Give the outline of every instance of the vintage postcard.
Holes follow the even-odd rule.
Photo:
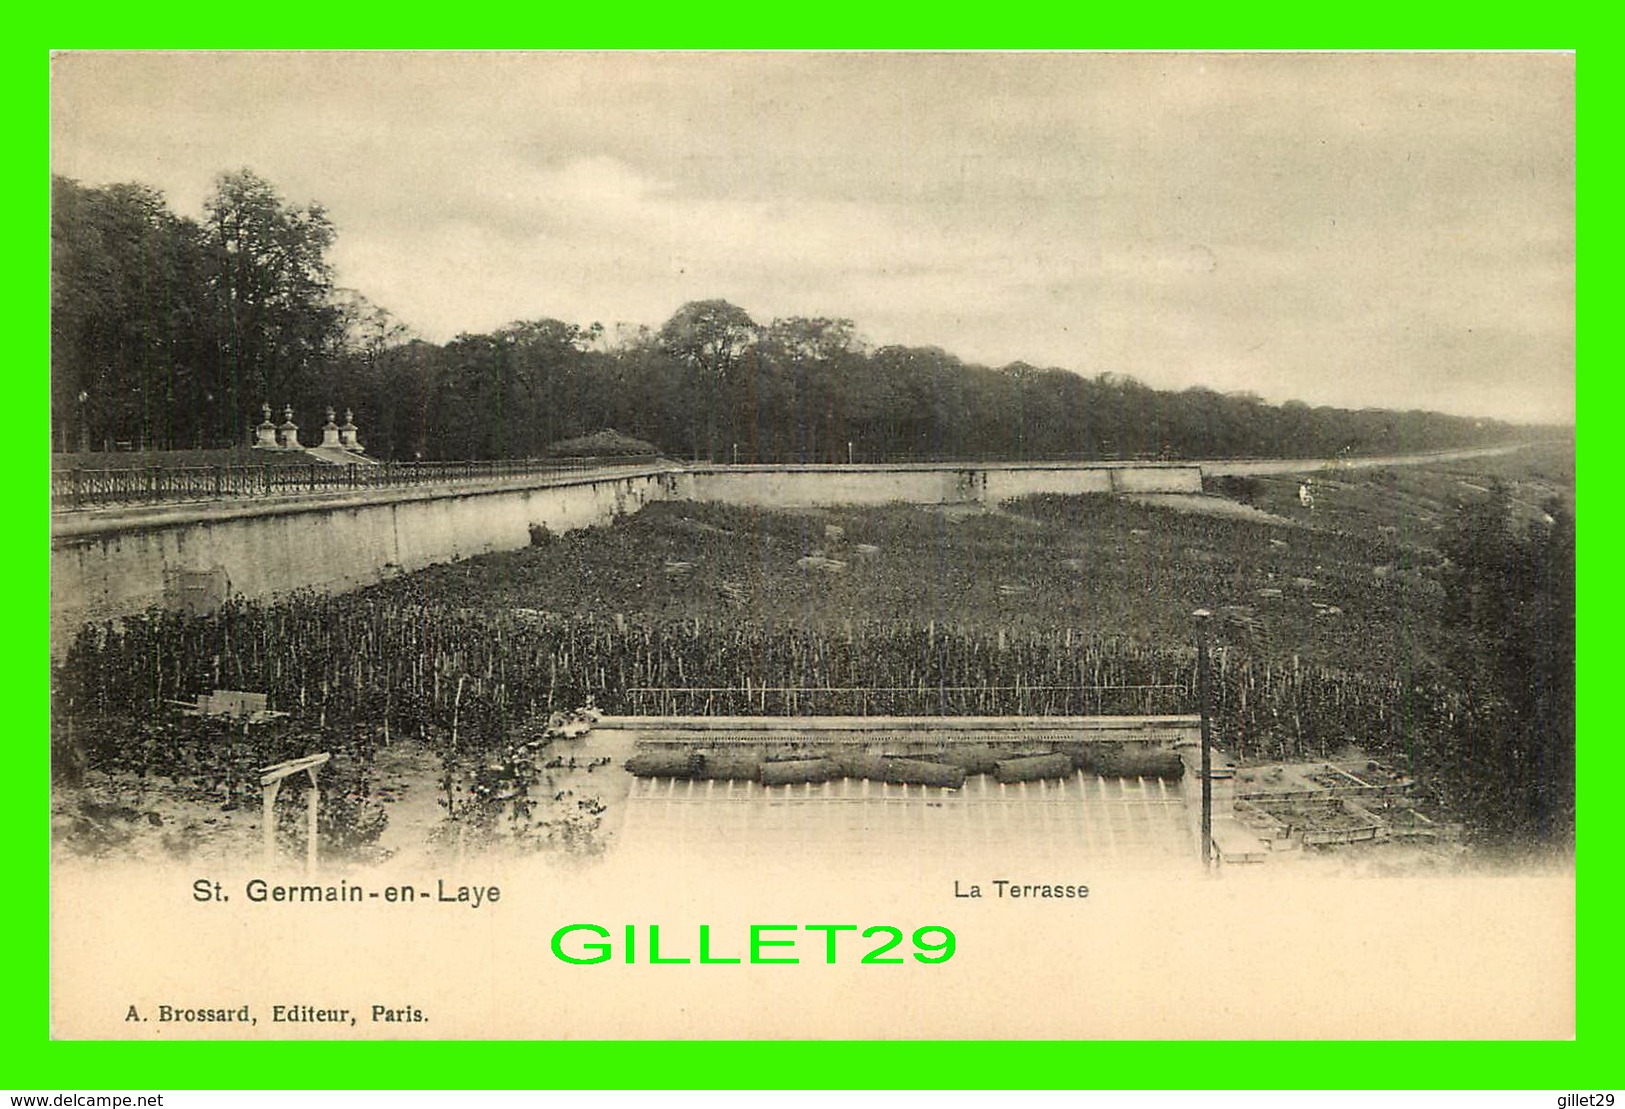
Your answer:
[[[1561,53],[64,53],[52,69],[51,1034],[67,1040],[1566,1039],[1574,1037],[1574,56]]]

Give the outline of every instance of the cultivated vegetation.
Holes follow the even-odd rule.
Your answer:
[[[1395,761],[1487,838],[1565,841],[1573,826],[1572,518],[1559,497],[1526,526],[1516,521],[1510,489],[1559,491],[1526,471],[1517,485],[1462,490],[1461,465],[1432,467],[1395,498],[1387,472],[1354,472],[1322,483],[1314,512],[1280,503],[1292,482],[1255,478],[1253,499],[1281,510],[1277,519],[1239,519],[1095,497],[1032,497],[989,510],[897,508],[778,512],[682,503],[656,504],[611,526],[560,536],[523,551],[443,566],[346,597],[300,595],[275,604],[236,603],[208,620],[158,613],[85,632],[55,674],[57,764],[188,780],[229,799],[232,780],[303,745],[339,751],[365,770],[381,746],[416,743],[440,760],[449,815],[492,824],[491,806],[528,813],[532,777],[518,771],[547,754],[539,734],[548,714],[593,700],[608,713],[819,714],[1038,714],[1192,712],[1197,703],[1192,607],[1213,608],[1218,741],[1246,761],[1332,756],[1350,744]],[[219,687],[264,690],[293,720],[286,730],[224,744],[203,725],[174,723],[167,702]]]

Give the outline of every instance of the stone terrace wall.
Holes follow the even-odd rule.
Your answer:
[[[62,640],[85,622],[136,613],[154,605],[174,608],[205,607],[225,593],[261,598],[306,587],[343,592],[434,564],[528,545],[533,522],[559,533],[606,522],[676,492],[675,474],[663,470],[530,487],[396,491],[289,503],[216,504],[121,513],[96,513],[52,522],[51,607],[53,654],[67,646]]]
[[[67,639],[82,623],[132,614],[153,606],[206,609],[232,593],[260,599],[302,587],[344,592],[434,564],[529,545],[531,523],[559,533],[603,523],[638,510],[652,500],[687,499],[769,507],[988,503],[1034,493],[1201,491],[1201,471],[1196,465],[1036,464],[727,467],[660,464],[635,471],[565,480],[549,478],[261,501],[221,502],[62,514],[52,518],[51,611],[53,654],[65,649]]]

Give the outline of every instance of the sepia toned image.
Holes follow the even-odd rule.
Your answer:
[[[62,53],[52,68],[51,1030],[58,1039],[1564,1039],[1574,1037],[1574,60],[1572,54],[830,53]]]

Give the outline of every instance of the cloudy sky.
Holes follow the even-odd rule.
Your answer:
[[[869,342],[939,345],[968,360],[1127,373],[1157,387],[1205,386],[1348,406],[1420,407],[1514,419],[1571,421],[1574,403],[1574,67],[1571,55],[625,54],[69,54],[53,62],[53,170],[90,185],[137,180],[163,189],[175,211],[198,217],[216,173],[247,165],[294,203],[321,202],[337,227],[336,275],[432,341],[535,317],[658,325],[685,301],[722,296],[763,322],[784,315],[849,316]]]

